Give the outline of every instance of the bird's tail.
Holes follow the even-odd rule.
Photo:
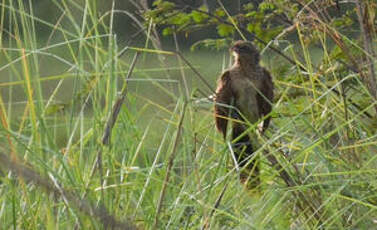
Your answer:
[[[255,159],[251,160],[252,156],[254,152],[251,140],[249,136],[245,131],[246,130],[241,124],[237,124],[233,126],[232,135],[232,140],[238,139],[234,144],[235,151],[235,156],[237,160],[238,166],[242,169],[240,173],[240,180],[249,186],[255,187],[260,184],[259,173],[259,168]]]

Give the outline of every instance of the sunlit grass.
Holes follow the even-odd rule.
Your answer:
[[[228,146],[215,131],[212,114],[212,103],[205,98],[211,92],[188,65],[177,60],[178,56],[171,51],[140,47],[118,42],[110,24],[114,11],[107,12],[105,17],[96,14],[96,4],[89,1],[82,5],[69,0],[54,3],[64,14],[62,21],[48,22],[38,18],[26,9],[25,1],[18,0],[0,4],[0,10],[5,9],[10,25],[8,34],[2,30],[0,73],[0,117],[2,125],[0,131],[1,173],[0,196],[0,221],[4,229],[36,229],[107,228],[111,221],[103,217],[102,210],[114,219],[144,229],[199,229],[207,227],[214,229],[371,229],[377,220],[376,188],[376,122],[365,113],[374,114],[372,108],[375,104],[355,73],[341,75],[333,70],[333,64],[325,51],[314,57],[304,43],[291,44],[293,48],[286,50],[303,69],[290,68],[282,74],[279,67],[289,64],[277,58],[276,63],[265,60],[275,79],[275,97],[272,124],[265,136],[258,136],[259,149],[255,152],[262,168],[262,183],[259,189],[247,189],[238,179],[238,173],[230,156]],[[229,61],[227,51],[212,53],[205,51],[183,54],[192,65],[214,88],[216,78]],[[113,106],[125,86],[128,93],[112,131],[110,145],[104,145],[101,140]],[[38,37],[39,22],[51,29],[49,43]],[[130,78],[125,81],[135,50],[142,53]],[[352,81],[354,86],[344,95],[337,95],[333,89],[341,91],[344,83]],[[279,173],[284,170],[295,183],[288,186]],[[276,158],[280,166],[270,165],[269,153]],[[168,66],[162,66],[157,55],[165,55]],[[100,151],[102,158],[102,168],[95,167]],[[185,71],[188,89],[183,83],[180,70]],[[328,61],[318,69],[318,59]],[[357,109],[348,99],[363,106]]]

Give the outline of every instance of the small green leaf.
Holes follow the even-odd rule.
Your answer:
[[[251,33],[253,32],[255,27],[253,23],[249,23],[247,26],[247,30]]]
[[[46,108],[45,113],[47,115],[53,115],[59,112],[61,112],[65,109],[67,105],[63,103],[57,103],[55,104],[51,104]]]
[[[175,7],[175,4],[171,2],[163,1],[159,7],[165,10],[169,10]]]
[[[229,41],[225,38],[221,39],[209,39],[201,40],[193,44],[190,48],[191,52],[192,51],[202,48],[205,48],[213,50],[217,50],[226,49],[229,45]]]
[[[162,32],[163,36],[167,36],[172,34],[173,32],[172,28],[171,27],[167,27],[165,28],[164,28]]]
[[[222,17],[226,15],[224,11],[221,9],[217,9],[214,14],[219,17]]]
[[[208,15],[205,14],[197,11],[193,11],[191,14],[192,18],[194,21],[194,22],[198,23],[202,23],[204,20],[208,18]]]
[[[185,13],[179,13],[174,16],[170,18],[169,22],[172,24],[177,25],[182,25],[187,23],[191,20],[189,15]]]
[[[206,5],[203,5],[198,9],[204,12],[208,12],[208,9]]]
[[[271,10],[275,9],[275,8],[274,4],[266,2],[263,2],[259,4],[259,9],[263,12],[268,11],[266,10]]]
[[[162,0],[157,0],[153,2],[153,6],[159,6],[161,4]]]
[[[256,16],[257,12],[256,11],[252,11],[248,13],[244,16],[247,17],[252,17]]]
[[[244,10],[246,11],[250,11],[254,9],[254,7],[253,3],[247,3],[249,4],[245,4],[243,7]]]
[[[225,37],[234,33],[234,27],[229,25],[223,24],[221,24],[217,26],[217,31],[219,35]]]

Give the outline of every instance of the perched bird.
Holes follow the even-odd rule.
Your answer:
[[[232,121],[232,132],[231,136],[232,140],[239,138],[233,145],[237,162],[240,167],[248,166],[244,168],[253,169],[256,175],[259,175],[259,170],[255,162],[248,162],[254,151],[249,134],[245,132],[248,128],[247,122],[253,124],[271,112],[273,96],[273,84],[271,76],[267,70],[259,65],[260,56],[258,51],[251,42],[243,41],[237,41],[230,49],[234,57],[234,64],[222,74],[218,81],[215,99],[215,121],[218,131],[222,133],[224,139],[226,138],[228,121]],[[262,132],[267,128],[270,122],[270,117],[266,117],[263,122]]]

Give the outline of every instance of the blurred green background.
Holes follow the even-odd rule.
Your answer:
[[[1,229],[108,229],[115,220],[127,222],[138,229],[374,229],[377,217],[377,181],[375,176],[377,167],[376,102],[372,84],[367,84],[375,55],[367,46],[360,27],[363,23],[376,28],[375,1],[298,1],[284,0],[262,1],[205,1],[187,0],[167,1],[1,0],[0,5],[0,217]],[[262,63],[272,74],[275,86],[271,125],[265,134],[256,140],[259,144],[253,156],[261,166],[261,184],[254,189],[239,181],[240,174],[232,159],[231,143],[220,136],[214,129],[212,93],[204,81],[214,90],[219,75],[232,64],[227,46],[243,36],[255,43],[262,53]],[[105,128],[123,89],[128,90],[111,134],[111,145],[103,143]],[[126,80],[136,52],[141,52],[130,79]],[[358,21],[358,3],[364,11],[363,21]],[[376,41],[376,30],[371,28],[371,41]],[[187,62],[171,51],[180,50]],[[293,183],[287,183],[281,172],[285,172]],[[254,131],[256,127],[252,123],[249,130]],[[271,164],[271,155],[277,161]]]

